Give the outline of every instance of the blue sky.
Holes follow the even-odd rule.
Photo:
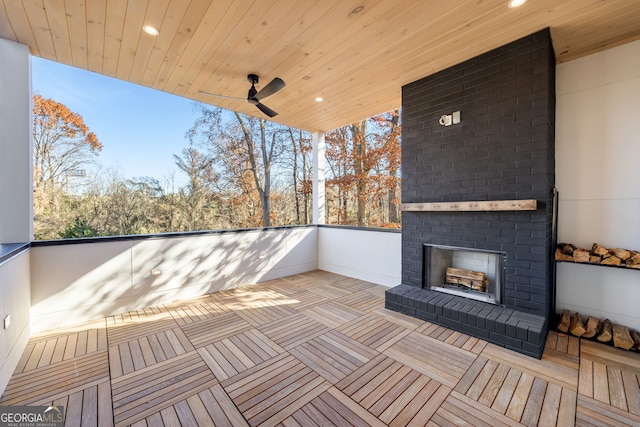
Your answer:
[[[173,154],[179,154],[188,144],[185,134],[199,115],[195,110],[195,101],[158,91],[32,56],[32,84],[33,92],[66,105],[70,110],[81,115],[85,123],[104,145],[97,159],[104,168],[115,168],[125,178],[148,176],[159,179],[169,175],[170,171],[176,171],[176,177],[180,182],[183,178],[175,165]]]

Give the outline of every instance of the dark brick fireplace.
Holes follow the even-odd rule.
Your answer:
[[[443,325],[534,357],[540,357],[544,346],[554,295],[552,254],[553,221],[555,97],[555,63],[549,30],[544,30],[403,87],[402,203],[454,202],[535,199],[538,208],[528,211],[404,211],[402,221],[402,284],[387,291],[385,307]],[[424,259],[425,245],[440,245],[505,253],[504,282],[498,305],[432,290],[425,286]],[[440,116],[460,110],[461,123],[449,126],[439,124]]]

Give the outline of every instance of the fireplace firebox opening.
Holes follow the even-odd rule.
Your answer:
[[[429,289],[494,304],[501,304],[502,289],[504,285],[504,278],[506,258],[506,253],[469,248],[423,244],[424,257],[423,266],[424,270],[423,279],[423,288]]]

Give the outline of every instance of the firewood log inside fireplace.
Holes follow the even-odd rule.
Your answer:
[[[446,269],[445,279],[445,283],[464,286],[477,291],[485,292],[488,284],[488,280],[485,273],[469,270],[450,267]]]

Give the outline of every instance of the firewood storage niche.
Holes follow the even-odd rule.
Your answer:
[[[424,262],[423,287],[429,289],[495,304],[501,304],[501,297],[504,280],[506,253],[469,248],[424,244]]]

